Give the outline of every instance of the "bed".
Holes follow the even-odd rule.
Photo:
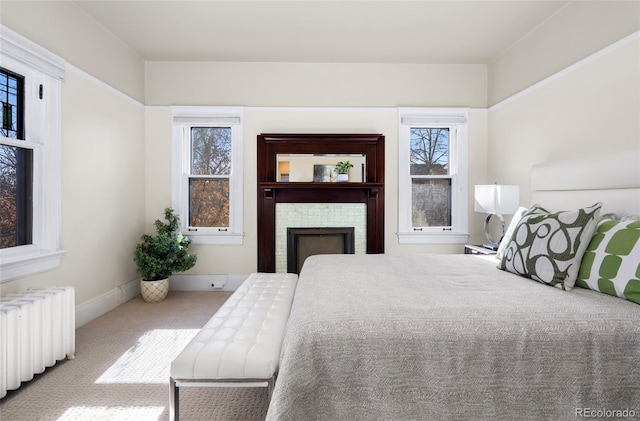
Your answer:
[[[308,257],[301,272],[281,354],[280,370],[267,416],[267,420],[457,420],[570,419],[598,416],[602,418],[640,415],[640,303],[586,288],[557,288],[495,267],[499,259],[491,256],[459,255],[327,255]],[[593,178],[593,158],[538,166],[532,170],[532,200],[555,209],[591,205],[595,199],[604,201],[600,212],[640,213],[640,152],[630,151],[598,158],[598,165],[612,168]]]

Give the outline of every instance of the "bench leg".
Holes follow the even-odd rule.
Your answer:
[[[177,387],[174,379],[170,377],[170,396],[169,419],[171,421],[179,421],[179,388]]]
[[[274,376],[269,379],[268,380],[267,390],[268,392],[268,401],[270,402],[275,384],[275,381],[276,377],[274,373]]]
[[[268,401],[270,402],[276,382],[276,375],[274,374],[270,379],[247,379],[244,381],[236,379],[224,381],[208,380],[188,380],[190,381],[182,380],[178,381],[184,385],[182,386],[207,387],[221,386],[224,387],[264,387],[265,380],[267,384]],[[170,377],[170,394],[169,417],[169,421],[179,421],[179,390],[180,388],[174,378]]]

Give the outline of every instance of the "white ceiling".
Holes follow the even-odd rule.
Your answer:
[[[511,47],[570,1],[482,1],[369,1],[310,1],[300,0],[278,1],[224,1],[210,0],[190,1],[122,0],[116,1],[76,0],[75,3],[146,61],[217,61],[296,62],[387,63],[426,63],[481,64],[489,62]]]

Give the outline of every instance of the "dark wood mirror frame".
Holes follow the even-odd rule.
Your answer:
[[[384,136],[380,134],[261,134],[257,136],[258,232],[258,272],[275,272],[275,213],[276,203],[365,203],[367,208],[367,254],[384,253]],[[276,162],[278,154],[363,154],[366,158],[366,168],[365,181],[361,183],[291,182],[276,182]]]

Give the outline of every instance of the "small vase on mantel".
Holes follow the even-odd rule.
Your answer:
[[[338,182],[348,182],[349,180],[349,175],[347,174],[337,174],[335,178],[335,181]]]

